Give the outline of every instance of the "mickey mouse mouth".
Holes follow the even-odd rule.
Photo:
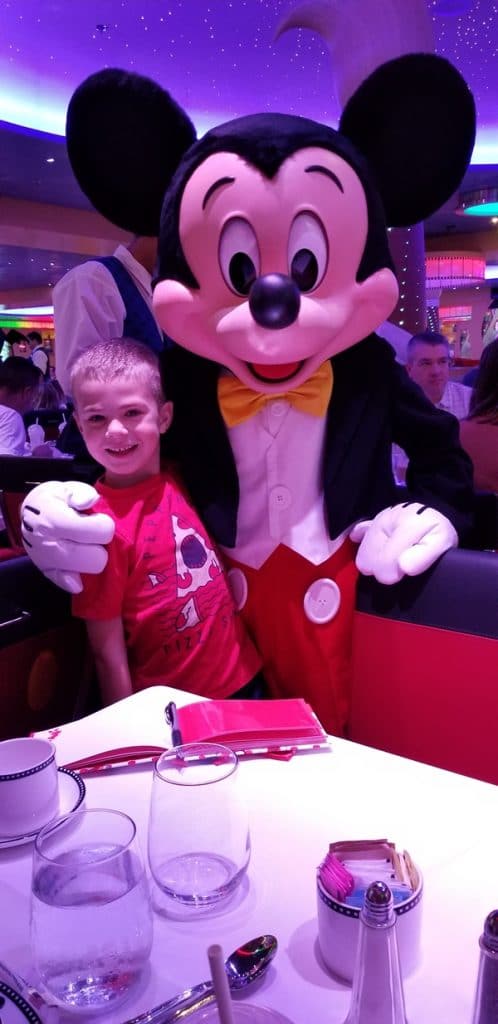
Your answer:
[[[248,368],[255,378],[261,382],[270,384],[281,383],[286,383],[294,378],[301,369],[304,364],[305,360],[293,362],[292,363],[271,365],[261,364],[247,363]]]

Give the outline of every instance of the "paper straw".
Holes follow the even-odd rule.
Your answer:
[[[213,944],[208,947],[207,951],[209,962],[210,970],[218,1011],[220,1024],[234,1024],[234,1019],[228,979],[226,974],[222,948],[219,944]]]

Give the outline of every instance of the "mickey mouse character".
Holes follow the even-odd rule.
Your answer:
[[[123,226],[125,214],[115,207],[118,188],[133,213],[134,229],[143,234],[140,207],[163,199],[154,305],[160,325],[176,344],[165,358],[165,373],[176,413],[167,441],[198,509],[224,553],[239,606],[261,652],[272,696],[306,696],[329,731],[341,733],[347,728],[352,621],[358,570],[388,584],[423,571],[471,528],[471,464],[459,446],[457,421],[433,407],[397,364],[390,346],[372,332],[394,311],[399,294],[389,250],[386,226],[407,226],[428,217],[456,190],[469,162],[476,130],[473,97],[458,72],[444,58],[418,53],[387,62],[365,80],[344,108],[338,132],[314,121],[282,114],[261,114],[238,119],[213,129],[187,149],[168,186],[154,147],[170,136],[166,109],[161,120],[147,98],[155,83],[114,70],[96,74],[78,89],[68,111],[68,147],[79,184],[104,213]],[[90,506],[94,497],[72,485],[45,484],[31,493],[24,513],[30,557],[55,580],[75,589],[78,569],[99,571],[104,556],[98,544],[110,539],[70,509]],[[138,168],[125,157],[136,104],[147,148]],[[397,489],[391,472],[391,444],[396,441],[409,455],[406,490]]]

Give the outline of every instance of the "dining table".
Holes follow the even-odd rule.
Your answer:
[[[326,969],[318,944],[316,875],[330,843],[342,840],[386,838],[409,852],[424,877],[419,963],[403,982],[409,1024],[470,1024],[479,957],[479,940],[486,914],[498,904],[498,792],[495,786],[332,736],[325,751],[299,753],[285,761],[266,757],[240,758],[240,782],[249,804],[251,855],[247,874],[231,900],[207,911],[171,907],[151,879],[154,937],[150,961],[140,985],[116,1009],[91,1017],[95,1024],[120,1024],[210,976],[206,949],[213,943],[220,943],[226,955],[251,938],[271,932],[278,938],[278,953],[262,979],[246,990],[248,1002],[278,1010],[296,1024],[343,1024],[349,1009],[352,987]],[[171,734],[165,719],[165,706],[173,700],[178,707],[202,698],[164,686],[151,687],[83,718],[38,734],[54,739],[58,766],[99,751],[131,744],[171,745]],[[0,961],[36,985],[31,959],[29,931],[32,846],[28,844],[0,851]],[[148,761],[85,774],[85,806],[115,808],[134,818],[145,863],[153,761]],[[77,1020],[77,1015],[60,1013],[60,1021]]]

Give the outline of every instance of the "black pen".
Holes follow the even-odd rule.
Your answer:
[[[166,722],[171,726],[171,735],[173,747],[181,746],[183,742],[181,731],[178,720],[178,714],[175,702],[171,702],[166,706],[165,713]]]

